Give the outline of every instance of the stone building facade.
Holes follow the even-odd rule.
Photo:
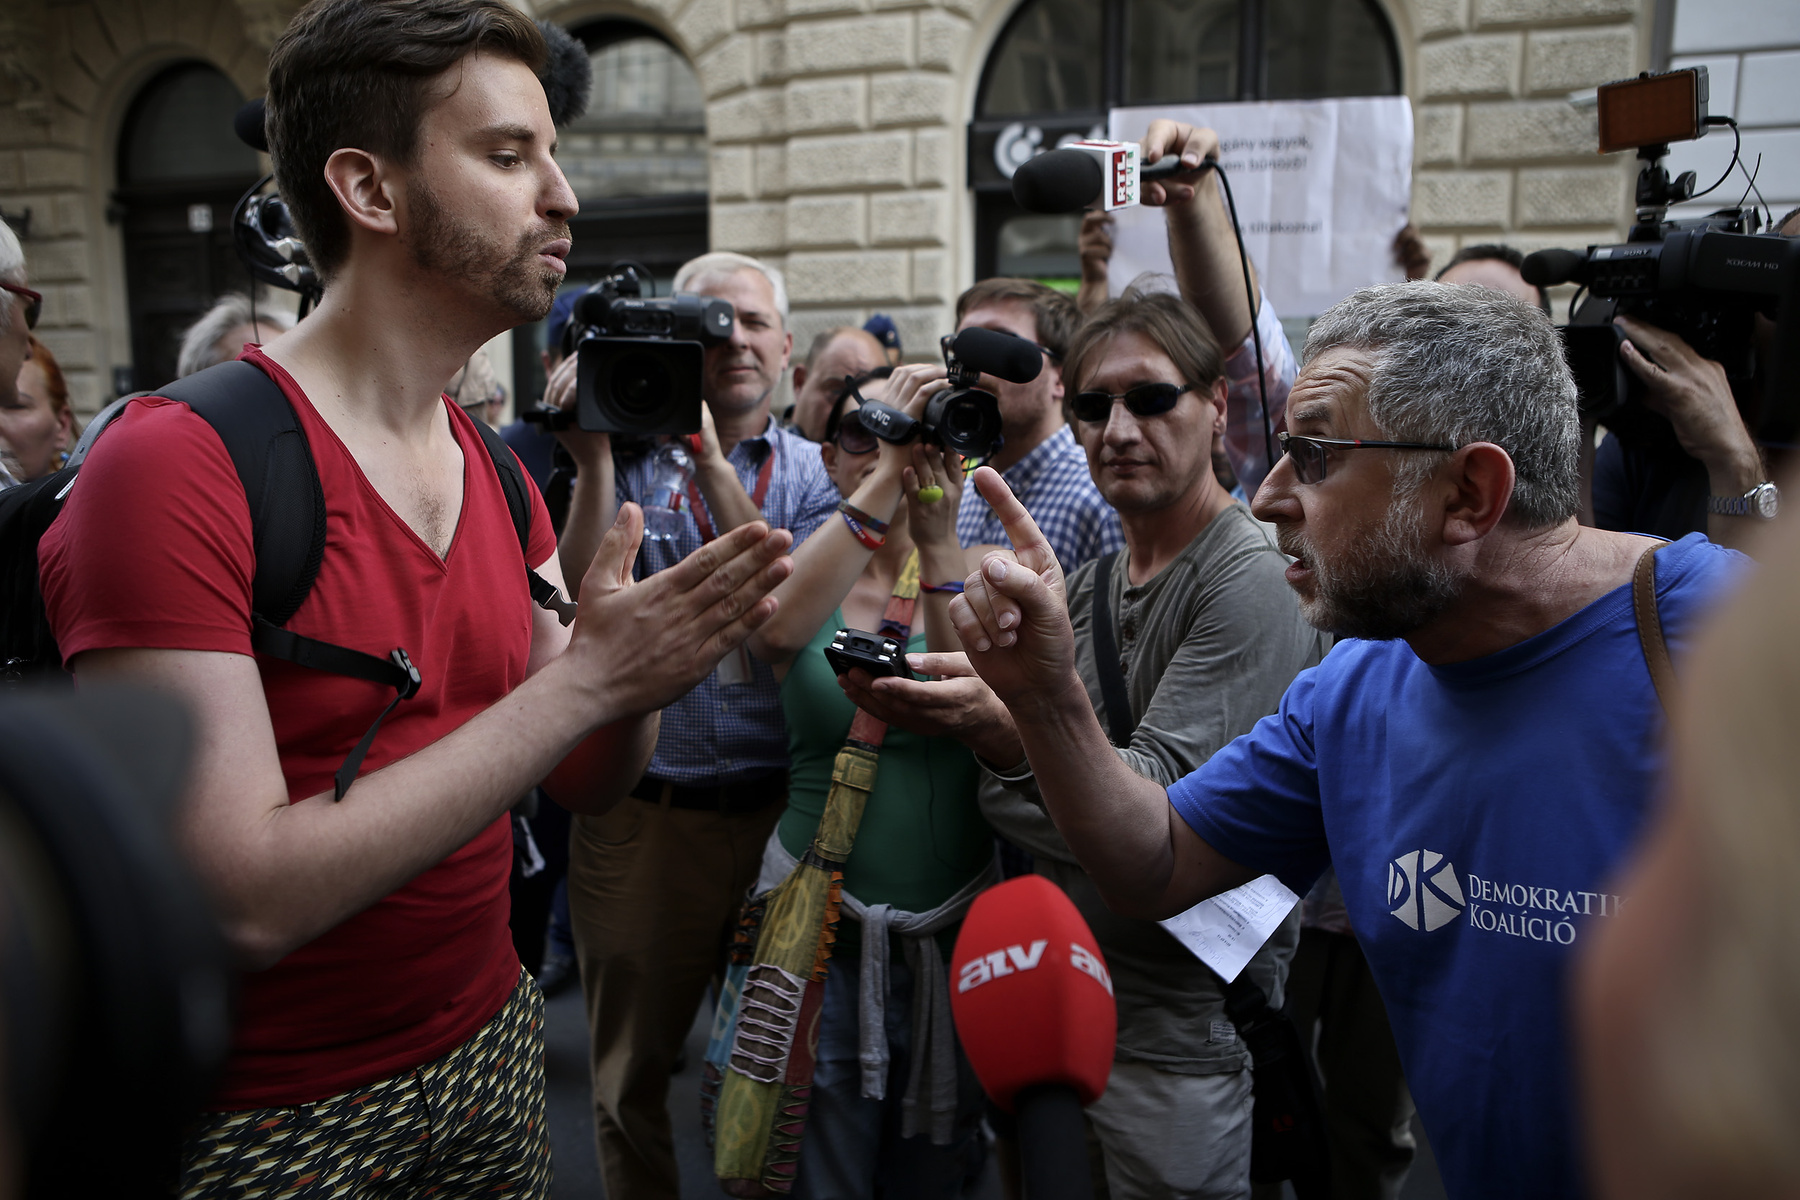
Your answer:
[[[950,305],[975,276],[974,217],[964,148],[984,64],[1018,0],[581,0],[539,4],[537,14],[571,25],[598,18],[632,19],[662,34],[694,65],[703,94],[710,161],[710,244],[768,257],[787,271],[798,347],[817,329],[884,311],[897,319],[910,352],[928,352],[950,324]],[[1568,94],[1667,60],[1673,4],[1656,0],[1378,0],[1399,53],[1401,88],[1414,104],[1417,154],[1412,211],[1438,261],[1471,241],[1507,240],[1528,249],[1613,239],[1629,220],[1631,161],[1596,155],[1594,113],[1569,104]],[[32,279],[47,295],[40,335],[60,357],[84,413],[106,400],[132,357],[123,235],[116,219],[118,144],[129,107],[146,80],[173,61],[197,60],[216,65],[246,97],[260,94],[268,49],[295,6],[293,0],[8,0],[0,9],[0,211],[23,230]]]

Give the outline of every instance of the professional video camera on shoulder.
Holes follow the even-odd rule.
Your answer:
[[[997,396],[977,386],[982,373],[1014,383],[1029,383],[1043,368],[1043,352],[1037,345],[1013,334],[974,327],[941,339],[940,346],[948,370],[948,386],[930,397],[919,419],[879,402],[865,402],[858,412],[859,420],[877,437],[897,445],[920,440],[943,447],[970,458],[990,458],[1002,445],[1001,424]]]
[[[615,263],[607,276],[588,289],[576,303],[565,336],[564,352],[579,354],[574,424],[586,431],[636,435],[687,434],[701,430],[702,378],[705,349],[730,338],[736,315],[729,301],[682,292],[666,298],[643,298],[642,285],[649,273],[637,264]],[[568,427],[568,414],[534,411],[526,418],[552,429]]]
[[[1697,199],[1723,184],[1739,161],[1735,150],[1728,171],[1710,188],[1698,193],[1692,171],[1672,180],[1661,164],[1671,142],[1700,138],[1711,126],[1737,126],[1730,117],[1708,116],[1708,70],[1698,67],[1613,82],[1598,89],[1600,153],[1634,149],[1643,164],[1636,185],[1637,220],[1625,244],[1538,252],[1525,257],[1521,275],[1537,287],[1574,281],[1587,293],[1562,331],[1585,411],[1626,440],[1674,442],[1668,423],[1640,404],[1644,385],[1622,365],[1618,352],[1625,334],[1611,322],[1618,314],[1634,317],[1677,334],[1700,354],[1721,364],[1735,384],[1745,387],[1761,366],[1766,391],[1751,420],[1762,442],[1789,443],[1800,426],[1800,240],[1761,230],[1757,209],[1726,208],[1699,219],[1666,220],[1667,206]],[[1772,361],[1758,363],[1754,317],[1759,314],[1777,322]]]

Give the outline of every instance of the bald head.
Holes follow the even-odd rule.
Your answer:
[[[804,363],[794,368],[795,399],[794,424],[804,436],[816,442],[822,439],[832,404],[847,380],[886,363],[885,353],[879,340],[860,328],[845,326],[825,331],[815,338]]]

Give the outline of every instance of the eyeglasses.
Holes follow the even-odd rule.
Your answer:
[[[1077,420],[1090,423],[1099,423],[1108,420],[1114,400],[1122,400],[1130,414],[1139,417],[1151,417],[1166,413],[1173,409],[1182,394],[1195,389],[1193,384],[1180,385],[1160,382],[1139,385],[1119,394],[1112,394],[1102,391],[1082,391],[1075,396],[1072,407]]]
[[[1292,462],[1298,482],[1305,484],[1318,484],[1326,478],[1328,449],[1373,448],[1422,450],[1453,452],[1459,447],[1449,445],[1375,440],[1322,438],[1294,435],[1284,432],[1276,435],[1286,455]]]
[[[831,439],[843,453],[851,455],[864,455],[875,452],[879,445],[878,439],[863,423],[858,413],[853,410],[843,416]]]
[[[43,295],[37,292],[19,285],[4,282],[0,282],[0,290],[11,292],[23,298],[25,302],[24,313],[28,329],[34,329],[41,313]]]

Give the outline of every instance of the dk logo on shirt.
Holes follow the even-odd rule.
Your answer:
[[[1464,909],[1466,900],[1453,865],[1438,851],[1421,850],[1404,853],[1390,863],[1388,875],[1388,898],[1392,915],[1414,930],[1433,931],[1453,921]]]

